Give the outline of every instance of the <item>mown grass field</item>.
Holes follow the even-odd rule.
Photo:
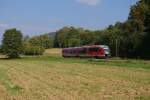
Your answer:
[[[47,50],[44,56],[32,57],[23,57],[19,59],[10,60],[0,59],[0,100],[150,100],[150,61],[138,60],[103,60],[95,61],[88,59],[66,58],[65,59],[60,56],[60,49],[50,49],[52,50]]]

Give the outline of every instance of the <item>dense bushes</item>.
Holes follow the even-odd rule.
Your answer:
[[[23,51],[23,55],[34,55],[32,56],[38,55],[42,55],[44,53],[45,49],[43,46],[35,45],[34,45],[29,42],[30,38],[29,37],[27,38],[25,37],[23,41],[23,49],[24,47]]]
[[[43,54],[45,50],[44,47],[40,46],[35,46],[29,45],[25,47],[23,51],[23,54],[26,55],[42,55]]]
[[[24,45],[23,43],[24,47],[23,54],[26,55],[42,55],[44,53],[45,49],[52,48],[53,46],[53,39],[52,38],[47,35],[49,34],[46,34],[42,35],[30,37],[26,36],[28,37],[24,37],[24,43],[23,41]]]
[[[53,47],[53,38],[48,35],[50,34],[45,34],[43,35],[36,36],[30,37],[28,36],[24,37],[23,42],[24,49],[23,52],[24,55],[42,55],[44,53],[45,49],[48,49]]]
[[[50,38],[48,34],[44,34],[44,35],[35,36],[28,39],[28,42],[34,46],[40,46],[45,48],[46,49],[54,47],[53,46],[53,39],[51,37]]]

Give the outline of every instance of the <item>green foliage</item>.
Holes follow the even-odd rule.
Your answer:
[[[54,44],[55,47],[65,47],[74,46],[78,46],[76,44],[80,45],[78,44],[80,44],[79,41],[80,41],[79,38],[78,30],[77,30],[73,27],[65,27],[56,32],[56,34]]]
[[[90,45],[95,44],[97,38],[96,37],[95,33],[92,31],[86,30],[82,30],[80,34],[81,44],[82,45]]]
[[[30,40],[28,40],[30,44],[32,44],[34,46],[40,46],[45,48],[46,49],[54,47],[53,46],[53,39],[48,36],[48,34],[44,34],[46,35],[35,36],[31,38],[28,39]]]
[[[15,29],[9,29],[7,30],[6,30],[3,36],[2,47],[3,53],[5,54],[10,58],[18,58],[19,57],[19,53],[20,55],[22,51],[22,33],[19,31]]]
[[[44,53],[45,49],[44,47],[40,46],[35,46],[28,43],[24,43],[24,48],[23,52],[25,52],[22,54],[27,55],[42,55]]]
[[[48,34],[43,34],[45,35],[35,36],[30,38],[29,36],[24,37],[24,41],[23,44],[24,48],[23,53],[25,55],[42,55],[44,53],[45,49],[52,48],[53,46],[53,39],[48,36]]]
[[[95,44],[97,36],[95,36],[95,33],[93,31],[85,30],[81,28],[67,27],[65,27],[56,32],[56,34],[54,42],[54,46],[57,47],[71,47],[83,45]]]
[[[71,47],[79,46],[80,44],[80,39],[71,38],[73,39],[69,39],[68,42],[68,46]]]
[[[146,4],[147,8],[145,12],[145,18],[144,22],[145,30],[144,31],[145,33],[142,46],[142,52],[143,50],[142,57],[145,58],[150,58],[150,1],[148,0],[144,0],[145,2],[145,6]]]
[[[150,51],[149,53],[150,49],[150,43],[149,45],[150,41],[150,4],[149,0],[139,0],[141,1],[137,2],[137,4],[131,7],[131,10],[130,15],[128,20],[130,21],[132,25],[131,25],[133,30],[134,36],[133,40],[134,38],[137,40],[133,42],[135,43],[134,47],[136,47],[135,50],[136,54],[139,54],[135,56],[140,56],[142,58],[148,58],[146,59],[150,58]]]
[[[0,53],[4,52],[2,50],[2,46],[0,44]]]

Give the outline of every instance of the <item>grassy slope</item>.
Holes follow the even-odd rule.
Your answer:
[[[115,99],[128,100],[126,99],[149,100],[150,98],[150,61],[132,60],[112,60],[108,61],[104,60],[97,61],[93,61],[86,59],[77,59],[73,58],[67,59],[60,57],[60,50],[47,50],[46,56],[36,57],[25,57],[21,59],[9,60],[0,60],[0,100],[10,99],[14,98],[18,100],[27,100],[25,99],[34,100],[48,100],[52,99],[77,100],[88,100],[111,99]]]

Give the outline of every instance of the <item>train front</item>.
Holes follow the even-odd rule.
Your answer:
[[[110,58],[111,57],[110,48],[106,45],[100,45],[101,49],[102,47],[104,51],[105,58]]]

